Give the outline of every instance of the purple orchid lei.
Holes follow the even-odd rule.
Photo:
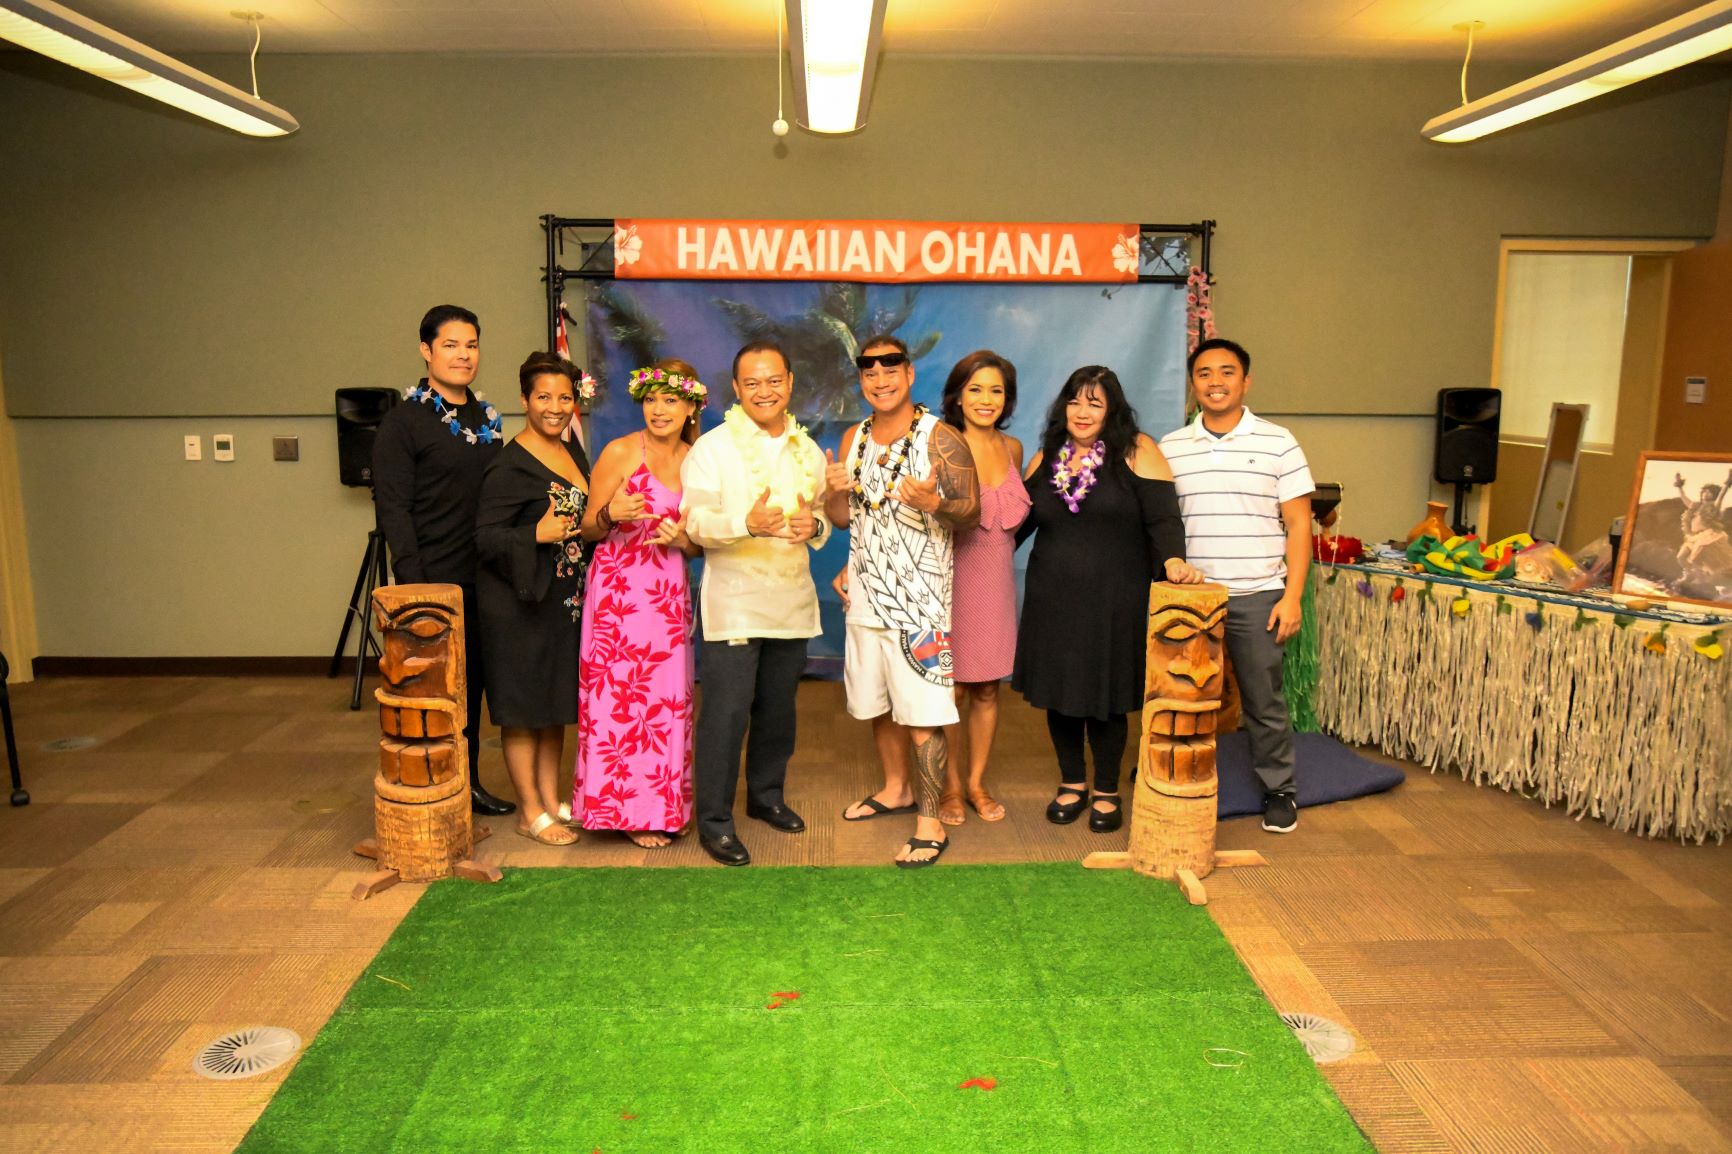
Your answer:
[[[1096,472],[1105,459],[1105,442],[1097,439],[1087,454],[1079,454],[1073,442],[1067,440],[1057,455],[1052,474],[1052,486],[1072,514],[1078,513],[1081,502],[1096,483]]]

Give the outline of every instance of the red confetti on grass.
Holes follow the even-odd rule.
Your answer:
[[[773,992],[772,997],[791,1001],[801,997],[801,993],[797,991],[788,991],[786,992]]]
[[[632,1121],[637,1120],[638,1116],[631,1113],[622,1111],[620,1115],[620,1119],[626,1121]]]
[[[976,1077],[961,1083],[958,1088],[963,1089],[975,1088],[985,1091],[991,1091],[995,1089],[997,1084],[996,1079],[991,1077]]]
[[[784,1002],[777,1000],[778,1001],[773,1001],[766,1005],[766,1010],[775,1010],[783,1007]]]

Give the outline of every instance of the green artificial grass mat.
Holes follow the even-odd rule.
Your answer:
[[[338,1151],[709,1152],[857,1151],[970,1152],[1267,1151],[1307,1154],[1371,1149],[1298,1042],[1263,997],[1205,910],[1188,906],[1175,888],[1128,872],[1099,872],[1067,864],[887,868],[613,869],[511,870],[493,887],[451,880],[430,886],[318,1036],[239,1148],[242,1153]],[[972,1079],[994,1079],[995,1089],[959,1088]]]

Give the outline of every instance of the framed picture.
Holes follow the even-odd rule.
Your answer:
[[[1612,588],[1618,593],[1732,609],[1732,453],[1644,451],[1640,456]]]

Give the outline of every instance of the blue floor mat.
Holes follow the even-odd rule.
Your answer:
[[[1295,771],[1297,782],[1297,803],[1301,808],[1315,806],[1386,791],[1400,785],[1406,777],[1400,768],[1366,759],[1335,738],[1319,733],[1298,733],[1295,739]],[[1261,782],[1252,770],[1248,735],[1241,730],[1221,735],[1217,742],[1218,816],[1224,818],[1263,813],[1263,791]]]

